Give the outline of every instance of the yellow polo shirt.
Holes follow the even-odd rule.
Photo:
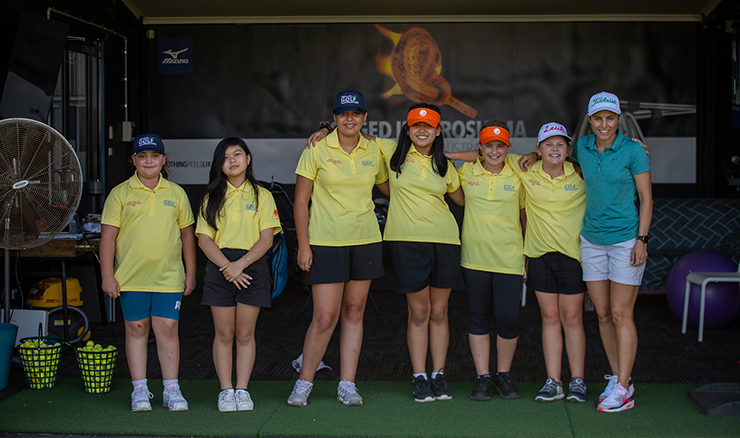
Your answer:
[[[523,238],[519,212],[524,206],[524,191],[519,177],[507,163],[498,175],[485,170],[480,159],[473,163],[465,163],[458,170],[465,197],[465,209],[462,234],[461,266],[470,269],[489,272],[520,275],[524,274]]]
[[[450,160],[446,174],[443,178],[432,168],[432,157],[420,154],[412,144],[399,174],[390,170],[390,160],[397,147],[396,141],[378,138],[376,141],[388,166],[391,195],[384,237],[388,241],[404,241],[455,244],[460,245],[458,225],[445,200],[443,195],[456,191],[460,186],[459,177],[453,164]]]
[[[538,160],[523,174],[517,165],[512,165],[520,177],[526,193],[527,228],[525,237],[524,254],[530,257],[539,257],[549,252],[559,252],[580,262],[580,234],[586,209],[585,182],[576,172],[571,162],[564,162],[564,175],[552,179],[542,168],[542,161]],[[518,160],[519,156],[514,156],[512,160]]]
[[[114,275],[122,291],[161,292],[183,292],[185,275],[182,259],[182,244],[180,230],[193,224],[194,220],[187,195],[181,187],[161,177],[156,187],[152,190],[143,185],[135,173],[129,180],[118,185],[110,193],[105,202],[101,222],[105,225],[113,226],[119,229],[115,243]]]
[[[295,172],[300,175],[314,182],[311,200],[309,227],[309,241],[310,245],[333,246],[362,245],[382,241],[372,197],[372,190],[375,184],[384,183],[388,178],[388,172],[376,143],[367,140],[361,136],[356,148],[349,155],[340,145],[336,129],[316,146],[303,151]]]
[[[271,193],[263,187],[259,187],[259,206],[255,205],[255,199],[252,186],[247,180],[241,187],[237,188],[227,182],[224,205],[216,221],[218,230],[214,230],[206,221],[204,216],[199,212],[196,235],[204,234],[210,237],[219,248],[225,248],[249,250],[259,240],[261,231],[270,228],[274,228],[274,234],[280,233],[281,227],[275,202]],[[207,198],[204,203],[207,205]]]

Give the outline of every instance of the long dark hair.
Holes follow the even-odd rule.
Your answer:
[[[250,183],[253,189],[255,206],[259,209],[259,187],[253,173],[253,167],[254,159],[247,145],[242,139],[235,137],[228,137],[220,141],[215,149],[209,174],[209,182],[206,193],[201,202],[200,209],[200,213],[206,220],[209,226],[215,230],[218,229],[216,223],[218,218],[223,214],[222,210],[224,205],[228,179],[222,171],[225,160],[225,152],[228,147],[233,146],[239,146],[246,154],[250,156],[250,160],[245,173],[246,181]]]
[[[411,140],[408,133],[408,124],[404,124],[399,133],[396,150],[390,160],[390,168],[397,173],[396,177],[401,173],[401,169],[412,144]],[[431,147],[431,154],[433,158],[432,163],[433,168],[440,176],[444,177],[447,171],[449,162],[444,153],[444,133],[442,129],[439,136],[436,137]],[[412,106],[409,111],[419,108],[427,108],[441,114],[439,108],[433,104],[420,103]]]

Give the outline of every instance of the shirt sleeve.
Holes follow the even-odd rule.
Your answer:
[[[261,189],[259,199],[259,228],[260,232],[269,228],[274,228],[274,234],[278,234],[281,230],[280,219],[274,199],[271,193],[265,189]]]
[[[648,156],[643,147],[637,142],[631,141],[631,161],[630,172],[634,175],[650,171],[650,161]]]
[[[121,229],[121,220],[123,208],[123,204],[118,191],[114,189],[111,192],[105,202],[101,219],[101,224],[113,226]]]
[[[517,176],[521,176],[523,173],[521,170],[518,162],[521,157],[520,155],[513,154],[509,153],[506,158],[505,161]]]
[[[448,160],[448,167],[446,176],[448,180],[447,187],[447,193],[451,193],[455,191],[460,188],[461,184],[460,182],[460,178],[455,167],[454,166],[453,162]]]
[[[389,176],[388,169],[383,158],[382,153],[378,152],[378,171],[375,180],[375,184],[380,184],[388,180]]]
[[[397,143],[395,140],[382,138],[376,138],[376,142],[381,152],[381,154],[385,162],[389,162],[393,155],[397,147]]]
[[[318,156],[320,147],[325,147],[326,140],[324,139],[315,146],[304,150],[299,160],[295,173],[312,181],[315,181],[318,171]]]
[[[178,227],[181,229],[185,228],[191,225],[195,222],[194,218],[188,197],[184,190],[180,189],[180,193],[178,221]]]
[[[197,223],[195,234],[198,235],[202,234],[207,236],[214,240],[215,238],[215,231],[207,222],[204,216],[200,212],[200,208],[199,211]],[[205,198],[203,207],[206,208],[208,200]]]

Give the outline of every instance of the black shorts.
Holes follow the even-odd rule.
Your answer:
[[[361,245],[335,247],[311,245],[313,260],[307,279],[307,284],[345,283],[351,280],[358,281],[370,280],[383,277],[385,273],[383,265],[382,242]]]
[[[242,271],[251,277],[250,284],[247,288],[237,289],[236,285],[226,280],[215,264],[209,260],[207,261],[201,305],[224,307],[234,307],[238,303],[258,307],[271,307],[271,283],[267,258],[263,256]],[[221,250],[228,260],[235,261],[248,252],[247,250],[226,248]]]
[[[530,258],[528,264],[527,284],[528,288],[537,291],[547,293],[572,294],[578,294],[586,291],[586,285],[583,280],[583,276],[581,264],[576,260],[558,252],[551,252],[537,258]]]
[[[397,292],[402,293],[411,293],[418,292],[429,286],[440,289],[453,288],[462,288],[462,282],[460,263],[460,245],[421,242],[389,241],[395,273]]]

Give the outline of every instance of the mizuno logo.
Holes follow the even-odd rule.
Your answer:
[[[174,59],[178,59],[179,54],[184,52],[188,50],[190,48],[186,48],[179,51],[174,51],[171,49],[163,52],[164,54],[168,54],[169,55]]]

